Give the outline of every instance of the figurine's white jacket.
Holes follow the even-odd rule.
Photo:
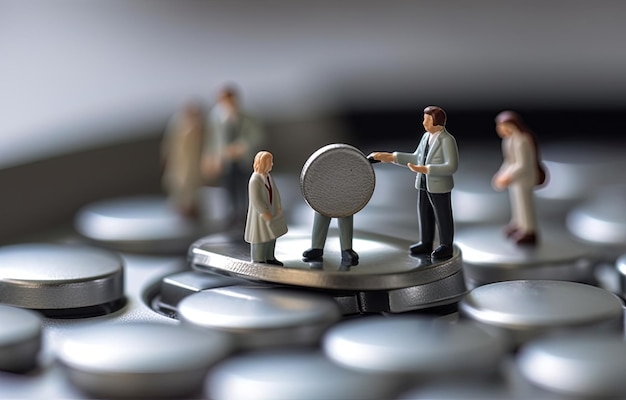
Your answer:
[[[266,180],[262,174],[254,172],[251,176],[249,182],[249,205],[244,236],[244,240],[249,243],[262,243],[267,242],[276,238],[269,227],[268,222],[261,217],[261,213],[269,212],[274,218],[282,208],[281,201],[277,186],[269,173],[268,175],[272,188],[272,203],[270,204],[269,192],[265,185]]]
[[[434,140],[429,149],[425,164],[429,168],[429,172],[426,176],[426,182],[427,190],[432,193],[443,193],[450,192],[454,186],[453,174],[457,171],[458,165],[458,150],[456,141],[452,135],[444,128]],[[425,131],[415,152],[409,153],[393,152],[397,164],[406,167],[408,162],[422,166],[422,160],[426,145],[429,139],[430,133]],[[419,190],[419,184],[422,174],[417,172],[415,187]]]
[[[536,155],[536,151],[533,141],[528,135],[521,133],[515,133],[508,137],[502,139],[502,146],[503,162],[498,174],[507,174],[512,179],[512,185],[518,185],[531,190],[537,185],[538,175]]]
[[[539,178],[537,167],[536,151],[533,140],[527,134],[515,133],[508,137],[502,139],[502,146],[503,162],[497,174],[507,174],[511,180],[509,187],[509,193],[511,201],[512,215],[511,224],[519,227],[523,232],[528,233],[536,231],[536,220],[533,197],[533,192]]]

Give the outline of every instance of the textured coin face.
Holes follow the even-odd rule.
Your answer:
[[[361,210],[369,201],[373,193],[375,185],[375,175],[370,163],[362,152],[352,146],[345,144],[331,144],[321,148],[311,155],[302,169],[300,180],[302,193],[306,201],[312,209],[321,214],[330,217],[345,217],[350,216]]]

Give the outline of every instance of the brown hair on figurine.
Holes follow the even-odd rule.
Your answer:
[[[433,106],[429,106],[424,109],[423,113],[429,115],[433,118],[433,124],[436,126],[445,126],[447,118],[447,116],[445,112],[441,107]]]

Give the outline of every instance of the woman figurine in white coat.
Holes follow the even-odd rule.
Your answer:
[[[525,245],[534,245],[537,241],[537,226],[533,196],[534,187],[543,184],[546,179],[545,170],[541,163],[535,138],[531,130],[527,128],[520,116],[516,113],[511,111],[504,111],[496,116],[496,131],[502,139],[502,146],[503,162],[499,170],[493,177],[492,185],[497,190],[508,188],[510,196],[512,216],[511,221],[505,229],[506,235],[518,244]]]
[[[254,171],[250,178],[248,187],[249,201],[244,237],[245,241],[251,244],[251,262],[284,265],[276,259],[274,254],[276,238],[285,234],[287,230],[282,211],[280,195],[272,177],[269,173],[273,166],[273,155],[266,151],[260,151],[255,155],[253,166]]]

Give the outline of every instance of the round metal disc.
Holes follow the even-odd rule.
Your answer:
[[[115,253],[94,248],[48,244],[20,244],[0,248],[0,302],[20,307],[43,310],[80,308],[103,304],[121,299],[123,295],[123,260]]]
[[[96,325],[76,331],[64,340],[58,351],[58,358],[67,369],[70,380],[81,389],[98,397],[122,397],[127,398],[141,396],[145,398],[166,397],[180,397],[199,391],[208,369],[232,350],[231,339],[223,333],[212,331],[198,331],[178,326],[153,323],[125,323],[127,324]]]
[[[184,251],[195,238],[225,225],[228,210],[219,191],[202,192],[203,203],[207,203],[216,210],[202,216],[197,220],[186,218],[179,213],[165,196],[143,196],[103,200],[85,206],[77,213],[74,223],[76,230],[83,236],[100,244],[124,251],[167,252],[177,252]],[[215,214],[215,218],[208,217]]]
[[[201,291],[183,299],[178,306],[178,316],[182,322],[193,326],[228,332],[236,336],[242,346],[255,347],[297,344],[316,344],[323,331],[340,317],[338,306],[331,297],[289,289],[277,288],[232,286]]]
[[[622,247],[626,245],[626,185],[620,185],[616,186],[610,186],[598,191],[592,198],[570,212],[567,217],[567,225],[572,234],[579,238],[595,245],[616,246]]]
[[[554,333],[564,330],[621,332],[623,323],[622,303],[617,296],[603,289],[589,285],[571,282],[540,280],[527,280],[492,283],[472,290],[459,304],[459,310],[462,315],[485,325],[506,333],[516,345],[548,332]]]
[[[354,147],[346,144],[331,144],[321,148],[311,155],[302,169],[300,179],[301,190],[305,199],[312,209],[321,214],[330,217],[344,217],[353,215],[362,209],[369,201],[373,193],[375,185],[375,176],[372,166],[363,153]]]
[[[589,282],[593,274],[591,255],[589,248],[571,239],[566,232],[554,229],[545,229],[540,231],[537,246],[521,246],[506,238],[502,226],[489,226],[462,229],[457,232],[454,243],[459,246],[463,254],[464,268],[466,276],[473,284],[478,285],[500,281],[526,279],[545,279]]]
[[[36,364],[36,358],[41,345],[41,318],[35,313],[31,311],[3,305],[0,305],[0,348],[0,370],[19,372],[24,371],[32,367]]]
[[[600,335],[589,337],[549,338],[535,341],[522,348],[517,361],[521,372],[530,381],[537,385],[553,391],[575,395],[579,398],[626,398],[626,381],[623,374],[626,369],[626,342],[622,336],[612,336]]]
[[[475,324],[465,322],[453,323],[432,318],[402,317],[377,317],[354,319],[334,326],[326,334],[323,340],[323,347],[327,356],[339,364],[348,368],[364,372],[425,376],[453,374],[460,376],[467,374],[488,374],[495,370],[505,349],[504,342],[501,336],[490,334]]]
[[[247,244],[241,240],[234,241],[227,236],[211,236],[197,240],[189,249],[189,259],[193,267],[198,270],[216,270],[222,273],[232,274],[249,279],[275,283],[333,290],[381,290],[405,288],[433,283],[455,275],[462,270],[462,259],[460,250],[455,246],[453,256],[445,260],[433,260],[428,256],[417,257],[411,256],[407,250],[411,242],[406,240],[359,232],[354,238],[354,248],[359,250],[359,266],[344,269],[341,265],[341,249],[334,233],[329,235],[324,255],[323,262],[302,262],[302,249],[306,249],[310,244],[310,230],[291,230],[288,234],[278,240],[276,247],[276,257],[283,262],[285,266],[275,266],[250,262],[249,249]]]
[[[205,397],[216,400],[229,399],[263,400],[334,399],[380,399],[393,398],[401,383],[396,379],[380,375],[364,374],[343,368],[332,362],[317,351],[293,350],[295,351],[249,353],[220,363],[210,374],[205,386]]]

